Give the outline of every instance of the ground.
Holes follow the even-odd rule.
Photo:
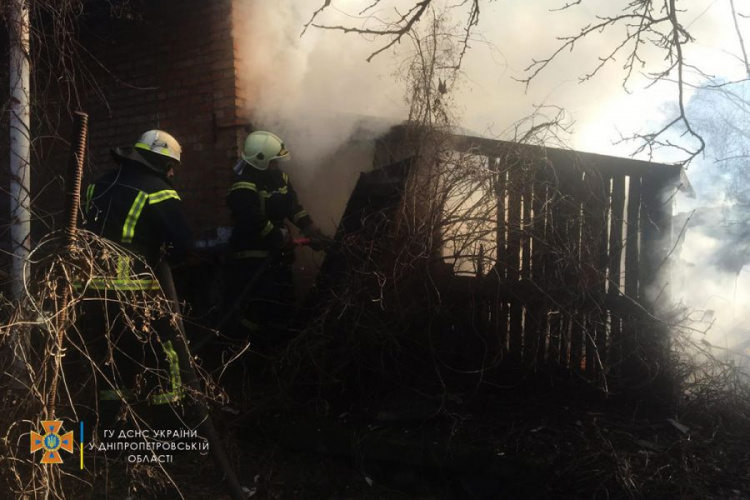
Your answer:
[[[558,396],[531,397],[490,391],[474,394],[452,394],[438,399],[406,390],[362,408],[315,399],[298,404],[271,384],[255,391],[255,399],[236,415],[218,411],[216,419],[227,441],[241,481],[257,499],[369,500],[374,499],[596,499],[641,498],[750,499],[750,429],[729,426],[708,428],[689,420],[679,420],[664,415],[646,414],[636,406],[619,406],[599,402],[595,404],[567,403]],[[211,462],[207,458],[174,469],[174,477],[187,499],[226,498]],[[156,498],[175,498],[167,492]]]

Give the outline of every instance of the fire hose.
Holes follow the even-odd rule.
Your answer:
[[[163,262],[157,266],[155,273],[165,297],[169,302],[174,316],[178,334],[174,343],[174,348],[178,358],[182,380],[185,386],[196,393],[201,390],[198,379],[192,364],[192,357],[186,342],[185,329],[179,309],[177,294],[170,267],[167,263]],[[206,407],[200,402],[196,402],[194,408],[200,423],[198,431],[206,437],[210,447],[210,453],[218,470],[223,474],[223,480],[231,498],[235,500],[246,498],[229,459],[224,450],[220,438]]]
[[[215,330],[220,331],[239,313],[241,312],[248,297],[254,290],[258,282],[270,265],[280,258],[280,254],[276,253],[271,253],[265,257],[252,277],[247,283],[241,292],[233,301],[230,307],[226,309],[223,315],[215,327]],[[216,340],[216,336],[210,335],[195,343],[191,351],[195,353],[203,349]],[[303,246],[309,246],[311,243],[311,238],[293,238],[292,243],[294,247]]]

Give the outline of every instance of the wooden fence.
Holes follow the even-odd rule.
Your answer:
[[[665,273],[672,246],[671,200],[679,181],[680,167],[584,153],[461,136],[453,138],[455,151],[486,157],[489,170],[497,173],[494,184],[497,207],[496,244],[493,268],[473,276],[451,276],[445,285],[476,327],[504,364],[539,369],[561,369],[599,380],[617,378],[628,385],[648,383],[659,377],[667,355],[668,331],[654,316],[656,306],[667,297]]]
[[[608,388],[618,384],[640,392],[663,378],[668,352],[668,329],[656,317],[657,307],[668,295],[663,278],[672,248],[671,199],[679,181],[680,168],[674,166],[455,135],[450,144],[453,154],[470,157],[468,183],[462,185],[462,195],[471,197],[472,167],[482,179],[480,196],[484,207],[478,225],[467,226],[466,234],[481,232],[479,251],[466,245],[451,245],[450,236],[462,236],[432,226],[451,196],[435,201],[446,183],[431,154],[416,156],[399,129],[379,143],[375,158],[377,169],[362,175],[350,199],[337,233],[338,245],[329,250],[318,277],[319,291],[312,301],[328,300],[347,339],[356,339],[370,346],[358,354],[379,367],[395,356],[393,372],[432,376],[438,368],[442,384],[446,371],[453,374],[528,373],[560,373]],[[457,272],[444,253],[448,247],[474,254],[463,257],[477,261],[473,273]]]

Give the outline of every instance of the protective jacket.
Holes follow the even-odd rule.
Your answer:
[[[84,210],[86,215],[85,228],[120,244],[143,257],[150,266],[154,267],[162,256],[163,246],[169,259],[173,263],[183,261],[192,244],[192,235],[183,212],[179,195],[167,178],[134,161],[124,160],[119,168],[108,173],[90,185],[87,190]]]
[[[234,228],[229,242],[230,248],[235,257],[264,257],[272,251],[281,249],[286,243],[284,233],[284,220],[288,219],[303,231],[312,224],[311,218],[301,205],[289,179],[287,174],[277,169],[271,169],[263,171],[248,167],[240,174],[235,174],[226,199],[232,214]]]
[[[184,259],[192,243],[192,236],[183,212],[179,195],[166,177],[134,160],[122,157],[120,167],[106,174],[88,186],[84,204],[85,228],[121,245],[142,257],[151,268],[155,268],[165,255],[173,264]],[[91,319],[91,339],[89,346],[97,358],[106,359],[109,342],[118,344],[113,356],[118,370],[113,370],[109,364],[102,362],[103,370],[108,373],[108,380],[118,382],[117,387],[99,390],[100,405],[104,402],[118,403],[123,399],[130,400],[133,396],[131,389],[144,364],[155,370],[161,364],[151,350],[145,349],[133,333],[126,333],[132,327],[120,319],[120,305],[107,299],[100,307],[93,301],[88,315]],[[156,332],[165,357],[168,388],[149,396],[150,405],[162,405],[179,401],[184,396],[177,354],[173,347],[176,335],[168,317],[153,319],[152,326]],[[91,290],[100,290],[105,296],[111,292],[132,292],[142,290],[159,290],[159,283],[149,274],[138,274],[146,270],[142,264],[120,257],[117,263],[117,274],[112,276],[93,276],[87,286]],[[102,332],[102,326],[106,324],[113,317],[107,328],[108,333]]]

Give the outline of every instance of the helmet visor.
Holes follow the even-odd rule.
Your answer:
[[[290,159],[290,152],[285,148],[283,144],[282,143],[280,151],[277,154],[274,159],[276,159],[284,161]]]

